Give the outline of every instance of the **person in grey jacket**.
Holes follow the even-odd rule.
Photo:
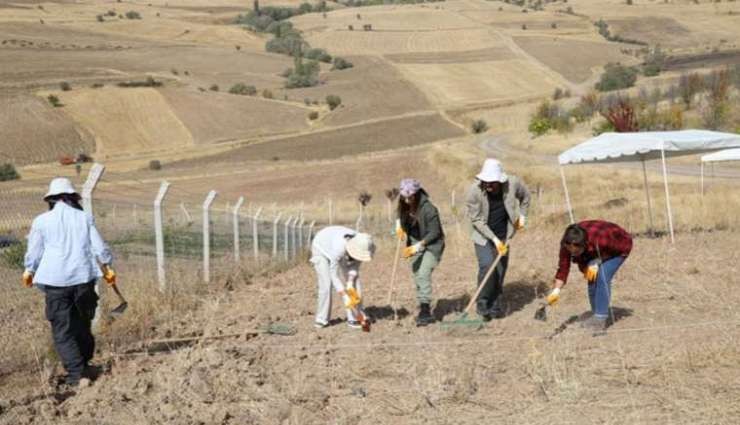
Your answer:
[[[494,317],[501,318],[505,313],[502,303],[503,285],[509,259],[507,242],[517,230],[524,228],[530,200],[529,190],[520,179],[514,176],[508,176],[504,173],[501,163],[495,159],[486,159],[482,169],[469,189],[466,196],[466,205],[467,213],[472,225],[472,236],[478,262],[478,283],[486,286],[481,290],[477,303],[477,312],[487,321]],[[498,255],[502,257],[495,270],[486,282],[481,282]]]
[[[417,326],[425,326],[435,321],[431,313],[430,306],[432,299],[432,289],[431,274],[441,259],[445,246],[444,236],[438,210],[431,202],[427,193],[421,186],[420,182],[414,179],[403,179],[400,184],[400,193],[396,231],[398,238],[406,241],[406,246],[403,252],[403,257],[410,259],[416,288],[417,299],[419,306],[419,314],[416,320]]]

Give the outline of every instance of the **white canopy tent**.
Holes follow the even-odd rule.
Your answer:
[[[701,156],[701,164],[700,181],[701,193],[703,197],[704,191],[704,171],[705,163],[710,163],[726,161],[740,161],[740,149],[728,149]]]
[[[681,131],[625,133],[604,133],[563,152],[558,157],[562,181],[571,223],[575,222],[563,166],[574,164],[597,163],[612,163],[641,161],[643,171],[650,225],[653,229],[653,217],[645,164],[645,160],[661,159],[664,182],[669,231],[673,243],[674,234],[666,165],[666,157],[670,157],[696,154],[732,148],[740,148],[740,135],[703,130],[685,130]]]

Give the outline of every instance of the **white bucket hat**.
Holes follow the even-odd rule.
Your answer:
[[[481,172],[475,177],[480,181],[489,183],[490,182],[499,182],[504,183],[508,180],[508,176],[504,172],[501,163],[495,159],[490,158],[485,160]]]
[[[53,179],[50,183],[48,191],[44,197],[45,200],[52,196],[63,194],[75,194],[77,193],[72,183],[68,178],[59,177]]]
[[[356,235],[347,241],[346,246],[347,253],[353,258],[360,261],[365,262],[372,260],[375,250],[375,245],[372,239],[372,236],[366,233],[357,233]]]

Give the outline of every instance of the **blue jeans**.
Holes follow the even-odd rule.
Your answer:
[[[624,261],[626,257],[618,256],[605,261],[600,265],[595,282],[588,285],[588,294],[591,307],[594,317],[604,320],[608,318],[610,305],[611,291],[611,282],[614,276]]]

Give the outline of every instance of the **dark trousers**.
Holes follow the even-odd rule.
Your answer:
[[[506,256],[502,257],[495,269],[487,281],[483,283],[485,286],[481,291],[477,303],[477,312],[482,315],[494,315],[499,313],[503,313],[502,299],[504,279],[508,265],[510,251]],[[475,250],[478,262],[478,284],[482,281],[498,254],[495,247],[490,240],[484,247],[475,243]]]
[[[46,304],[45,309],[46,317],[50,322],[55,348],[68,374],[68,380],[79,380],[84,368],[93,357],[95,341],[91,331],[91,322],[94,316],[98,301],[98,297],[94,289],[94,281],[69,287],[42,286],[46,296]]]

